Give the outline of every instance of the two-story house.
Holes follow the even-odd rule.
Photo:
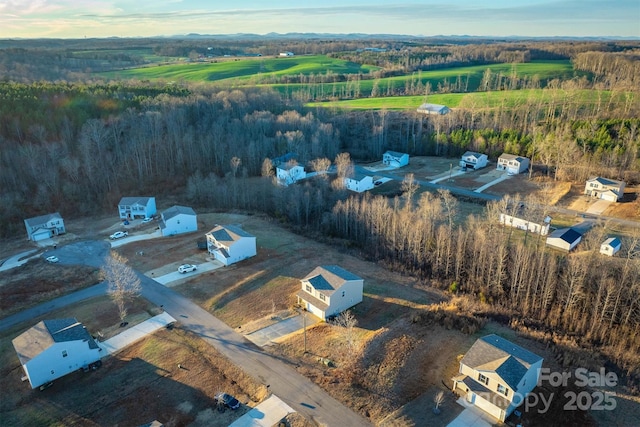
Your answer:
[[[306,173],[303,166],[293,162],[289,161],[289,162],[276,166],[276,175],[278,183],[285,186],[289,185],[298,181],[299,180],[306,178]]]
[[[476,170],[481,168],[486,167],[488,160],[487,155],[475,152],[468,151],[463,154],[459,163],[459,166],[466,169],[472,169]]]
[[[60,214],[57,212],[27,219],[24,220],[25,226],[29,240],[38,241],[50,238],[57,235],[63,234],[66,232],[63,219]]]
[[[190,207],[176,205],[166,210],[161,215],[160,228],[162,236],[171,236],[179,234],[197,231],[197,216],[194,210]]]
[[[392,151],[386,151],[383,155],[383,164],[389,166],[397,168],[408,165],[409,163],[409,154]]]
[[[596,177],[586,181],[584,194],[592,197],[615,202],[620,201],[624,195],[625,182],[600,177]]]
[[[123,197],[118,204],[119,217],[122,219],[151,218],[156,214],[156,206],[155,197]]]
[[[336,265],[318,266],[301,281],[301,290],[297,293],[298,303],[310,312],[324,320],[337,315],[362,301],[363,297],[363,279],[352,273]]]
[[[468,402],[483,410],[501,421],[506,419],[535,387],[539,379],[539,373],[542,366],[543,358],[495,334],[491,334],[477,340],[461,360],[459,370],[459,375],[453,378],[453,391],[464,396]]]
[[[352,176],[348,177],[344,177],[344,184],[347,189],[353,191],[358,192],[362,192],[367,191],[374,188],[374,182],[372,176],[367,175],[360,173],[356,173]]]
[[[227,266],[256,255],[256,237],[248,233],[238,226],[232,225],[216,225],[210,232],[206,234],[207,244],[207,248],[210,254],[217,260]]]
[[[14,339],[12,343],[28,380],[33,388],[38,387],[77,370],[85,368],[99,360],[104,354],[83,325],[74,318],[66,318],[41,321]]]
[[[522,173],[528,170],[530,162],[528,158],[511,154],[503,153],[498,159],[497,166],[497,170],[503,170],[508,172],[508,174],[512,174],[514,175]]]

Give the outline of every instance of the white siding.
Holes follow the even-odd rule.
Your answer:
[[[163,236],[168,236],[196,231],[197,231],[197,217],[193,215],[183,214],[179,214],[165,221],[164,220],[165,227],[161,229]]]
[[[329,306],[326,311],[326,316],[331,316],[336,315],[348,309],[361,302],[363,298],[363,280],[358,280],[356,281],[349,281],[344,283],[339,289],[332,293],[328,301]]]
[[[96,349],[90,349],[86,341],[73,341],[56,343],[28,362],[23,367],[33,389],[82,368],[100,359],[103,353]],[[63,351],[66,351],[67,356],[63,358]]]

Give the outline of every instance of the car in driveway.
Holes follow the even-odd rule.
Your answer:
[[[119,231],[110,235],[110,239],[112,239],[113,240],[122,238],[128,236],[128,232],[126,231]]]
[[[54,255],[48,257],[46,257],[46,261],[50,263],[58,263],[59,261],[58,257]]]
[[[142,223],[147,223],[153,221],[154,218],[150,217],[146,217],[148,218],[144,218],[142,221]]]
[[[240,402],[233,396],[226,393],[219,393],[215,395],[215,399],[218,403],[223,405],[233,410],[237,410],[240,406]]]
[[[191,272],[197,270],[197,266],[196,265],[188,264],[184,264],[178,267],[178,272],[182,274],[189,272]]]

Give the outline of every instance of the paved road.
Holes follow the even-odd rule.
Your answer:
[[[298,373],[288,361],[279,359],[267,354],[227,325],[196,304],[169,288],[138,272],[141,281],[143,297],[158,306],[162,305],[166,313],[177,319],[182,326],[198,335],[259,382],[268,385],[271,392],[277,395],[297,411],[321,425],[331,426],[371,426],[368,421],[333,398],[327,393],[308,379]],[[5,330],[18,323],[94,296],[98,296],[106,293],[106,284],[102,283],[54,300],[4,319],[0,320],[0,330]],[[81,253],[82,260],[89,265],[100,265],[108,248],[108,242],[82,242],[59,248],[55,251],[62,263],[72,264],[71,254]]]

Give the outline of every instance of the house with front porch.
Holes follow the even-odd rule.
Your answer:
[[[363,279],[356,275],[336,265],[328,265],[317,267],[301,281],[301,289],[297,294],[298,304],[321,319],[326,320],[354,306],[363,300]]]
[[[386,151],[383,155],[383,164],[387,166],[398,168],[409,164],[409,154],[392,151]]]
[[[526,395],[534,389],[538,382],[543,358],[495,334],[491,334],[477,340],[460,361],[459,370],[459,375],[453,378],[453,391],[463,396],[468,402],[503,422],[525,399]]]
[[[234,225],[216,225],[211,231],[206,234],[207,244],[207,248],[210,254],[217,260],[227,266],[256,255],[256,237],[243,230],[240,226]]]
[[[66,232],[63,219],[60,214],[57,212],[54,213],[43,215],[36,217],[25,219],[24,222],[28,237],[29,240],[38,241],[50,238],[62,234]]]
[[[596,177],[586,181],[584,194],[596,198],[616,202],[622,200],[624,194],[625,182],[600,177]]]
[[[505,171],[509,174],[516,175],[527,171],[529,167],[530,162],[528,158],[511,154],[503,153],[498,159],[497,166],[497,170],[501,170]]]
[[[36,388],[70,373],[83,369],[101,359],[103,352],[83,325],[74,318],[65,318],[41,321],[12,340],[13,345],[25,374],[32,388]]]
[[[476,170],[487,166],[488,159],[486,154],[483,154],[475,152],[468,151],[463,154],[459,163],[459,166],[465,169],[472,169]]]
[[[156,214],[156,206],[155,197],[123,197],[118,204],[119,217],[122,219],[128,219],[151,218]]]

